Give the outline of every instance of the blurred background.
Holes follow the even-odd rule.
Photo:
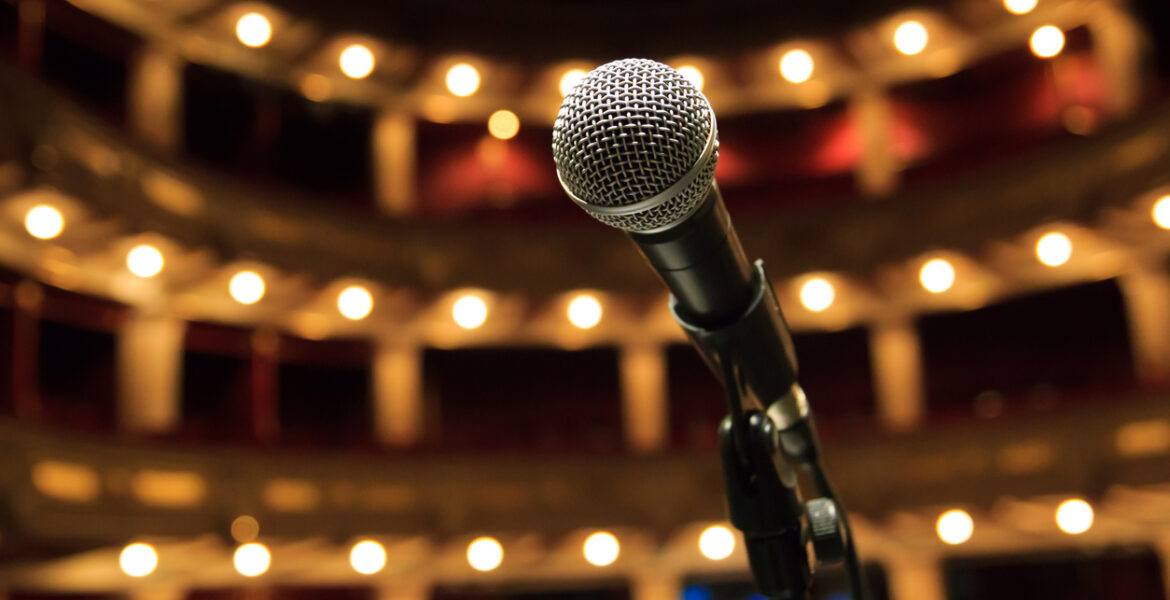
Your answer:
[[[701,86],[720,118],[719,182],[749,256],[764,258],[794,332],[804,386],[821,428],[829,471],[850,511],[875,599],[1166,599],[1170,578],[1170,4],[1157,0],[752,1],[310,0],[0,0],[0,599],[444,600],[566,598],[578,600],[742,600],[754,597],[740,537],[727,529],[715,428],[725,409],[721,391],[670,317],[663,288],[623,234],[594,222],[562,194],[550,155],[551,126],[562,98],[586,70],[614,58],[642,56],[668,62]],[[825,570],[814,593],[819,600],[848,599],[841,573]]]

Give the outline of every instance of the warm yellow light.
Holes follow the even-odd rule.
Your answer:
[[[119,557],[119,564],[122,571],[127,575],[133,577],[143,577],[150,574],[156,569],[158,562],[158,557],[154,547],[144,543],[133,543],[124,547]]]
[[[1170,195],[1166,195],[1156,201],[1151,210],[1151,215],[1154,222],[1159,228],[1170,230]]]
[[[906,55],[916,55],[923,51],[928,43],[929,37],[928,33],[924,25],[918,21],[910,20],[899,25],[895,31],[894,38],[894,45],[900,52]]]
[[[371,540],[365,540],[354,545],[350,554],[350,563],[353,569],[361,574],[370,575],[380,572],[385,567],[387,560],[387,554],[382,544]]]
[[[469,96],[475,93],[479,87],[480,83],[480,76],[476,68],[469,64],[465,63],[461,63],[453,66],[449,69],[446,75],[446,85],[449,91],[454,95],[464,97]]]
[[[1055,267],[1065,264],[1070,258],[1073,250],[1072,243],[1067,235],[1057,232],[1050,232],[1041,237],[1037,242],[1035,248],[1035,253],[1039,261],[1046,266]]]
[[[800,299],[803,306],[807,309],[813,312],[820,312],[825,310],[831,306],[835,298],[835,290],[831,283],[823,278],[817,277],[809,280],[803,284],[800,290]]]
[[[332,84],[329,79],[323,75],[316,73],[312,73],[307,75],[301,80],[300,89],[303,95],[308,99],[315,102],[323,102],[329,99],[332,93]]]
[[[735,538],[731,531],[723,526],[716,525],[706,528],[700,535],[698,544],[701,554],[711,560],[723,560],[732,554],[736,546]]]
[[[238,573],[247,577],[255,577],[261,575],[267,571],[271,563],[271,556],[268,550],[262,543],[248,543],[237,547],[233,557],[233,564]]]
[[[924,264],[920,269],[919,278],[921,286],[928,291],[934,293],[941,293],[946,291],[953,286],[955,279],[955,271],[950,262],[944,259],[932,259]]]
[[[1032,35],[1030,41],[1032,52],[1037,56],[1043,58],[1050,58],[1059,54],[1063,48],[1065,41],[1064,33],[1058,28],[1052,25],[1048,25],[1038,28]]]
[[[579,69],[570,69],[563,74],[560,80],[559,88],[563,96],[567,96],[579,84],[586,74],[585,70]]]
[[[42,204],[34,207],[27,212],[25,219],[25,227],[29,234],[36,238],[45,240],[57,237],[62,231],[64,227],[64,219],[62,214],[54,207]]]
[[[696,67],[692,65],[684,65],[677,68],[677,72],[692,83],[698,90],[702,91],[705,81],[702,72]]]
[[[1030,12],[1037,6],[1038,0],[1004,0],[1004,6],[1007,11],[1016,15],[1022,15]]]
[[[490,571],[496,568],[503,562],[503,548],[498,541],[490,537],[481,537],[470,543],[467,550],[467,559],[472,568],[482,572]]]
[[[590,564],[600,567],[607,566],[616,561],[620,552],[620,544],[615,536],[607,532],[598,532],[589,536],[584,543],[583,549],[584,557]]]
[[[489,117],[488,124],[488,129],[491,135],[497,139],[506,140],[515,136],[518,132],[520,125],[518,116],[514,113],[508,110],[497,110]]]
[[[370,49],[363,45],[359,44],[354,44],[345,48],[341,53],[339,57],[339,65],[342,72],[347,76],[354,79],[359,79],[364,78],[371,74],[375,66],[375,59]]]
[[[264,46],[270,41],[272,32],[271,24],[267,18],[258,13],[249,13],[244,15],[237,21],[236,28],[236,35],[240,42],[246,46],[255,48]]]
[[[365,318],[371,313],[373,306],[373,298],[370,292],[364,287],[355,285],[346,288],[339,293],[337,301],[338,310],[345,317],[351,320],[360,320]]]
[[[814,62],[812,56],[806,51],[802,49],[796,49],[786,52],[782,57],[779,64],[780,72],[783,78],[792,83],[801,83],[807,81],[812,75],[814,71]]]
[[[262,277],[254,271],[245,270],[237,273],[232,278],[229,283],[229,292],[233,299],[242,304],[249,305],[258,302],[263,296],[265,292],[265,283]]]
[[[973,533],[974,525],[971,516],[963,510],[955,509],[944,512],[938,519],[936,526],[936,530],[939,537],[943,542],[952,545],[962,544],[970,539]]]
[[[1090,504],[1080,499],[1069,499],[1059,505],[1055,514],[1055,519],[1058,526],[1063,532],[1072,535],[1084,533],[1090,529],[1094,520],[1094,512]]]
[[[145,244],[134,247],[127,255],[127,268],[135,275],[139,277],[146,278],[152,277],[158,274],[163,269],[164,263],[164,258],[162,254],[158,249],[150,245]]]
[[[588,329],[597,325],[602,318],[603,310],[599,301],[591,295],[583,294],[574,298],[569,304],[567,311],[567,315],[570,322],[575,326],[581,329]]]
[[[230,531],[232,538],[238,542],[244,543],[254,541],[259,534],[259,523],[255,518],[249,515],[242,515],[233,520],[230,526]]]
[[[479,297],[475,295],[467,295],[458,299],[454,304],[452,310],[452,316],[455,322],[461,327],[465,329],[474,329],[479,327],[485,322],[487,315],[487,307],[484,301]]]

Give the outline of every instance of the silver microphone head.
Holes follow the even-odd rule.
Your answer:
[[[553,130],[553,153],[560,182],[570,197],[594,218],[625,231],[649,233],[670,228],[692,214],[705,198],[713,181],[718,155],[717,127],[708,101],[690,81],[669,66],[651,60],[628,59],[609,62],[588,73],[562,103]]]

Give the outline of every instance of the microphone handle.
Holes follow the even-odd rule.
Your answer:
[[[678,313],[689,323],[709,329],[718,329],[735,321],[749,308],[755,295],[753,272],[733,227],[717,185],[713,184],[696,212],[674,227],[658,233],[629,233],[676,300]]]

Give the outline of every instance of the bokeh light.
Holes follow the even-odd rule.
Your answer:
[[[337,306],[340,313],[346,318],[352,320],[360,320],[365,318],[371,313],[374,302],[371,293],[365,288],[361,286],[355,285],[346,288],[339,293],[337,301]]]
[[[835,298],[835,291],[833,285],[824,278],[816,277],[805,282],[800,289],[800,301],[805,308],[813,312],[820,312],[825,310],[831,306]]]
[[[43,240],[52,239],[60,235],[64,227],[64,219],[62,214],[53,206],[42,204],[34,207],[26,213],[24,223],[27,232],[34,237]]]
[[[1089,503],[1081,499],[1068,499],[1059,505],[1055,514],[1055,519],[1058,526],[1063,532],[1072,535],[1082,534],[1091,528],[1094,520],[1094,511]]]
[[[487,307],[485,302],[480,297],[473,294],[469,294],[458,299],[454,304],[452,308],[452,316],[455,322],[461,327],[465,329],[474,329],[479,327],[486,321],[487,313]]]
[[[260,527],[258,521],[253,517],[249,515],[241,515],[232,521],[230,528],[231,535],[234,540],[241,543],[245,543],[253,541],[258,537]]]
[[[601,567],[610,565],[618,558],[620,551],[620,544],[616,537],[608,532],[596,532],[587,538],[583,546],[583,553],[586,560],[592,565]]]
[[[252,12],[241,16],[236,25],[236,36],[243,45],[254,48],[262,47],[270,41],[272,33],[271,23],[266,17],[258,13]]]
[[[1162,197],[1156,201],[1151,210],[1151,216],[1155,224],[1160,228],[1170,230],[1170,194]]]
[[[929,36],[927,30],[923,24],[917,21],[912,20],[901,23],[896,29],[894,35],[894,44],[898,51],[906,55],[915,55],[921,53],[925,48],[929,40]]]
[[[359,79],[364,78],[371,74],[375,66],[375,59],[370,49],[363,45],[359,44],[354,44],[345,48],[341,53],[339,57],[339,65],[342,72],[347,76],[354,79]]]
[[[794,83],[801,83],[810,79],[814,71],[815,64],[811,55],[806,51],[802,49],[794,49],[785,53],[782,57],[779,64],[780,73],[785,80]]]
[[[229,290],[231,297],[241,304],[250,305],[256,303],[264,296],[266,287],[263,279],[258,273],[248,270],[237,272],[232,278],[229,283]]]
[[[482,537],[476,539],[469,544],[467,551],[467,559],[470,566],[478,571],[484,572],[493,570],[501,565],[503,558],[503,547],[496,539],[489,537]]]
[[[932,293],[941,293],[950,289],[953,285],[955,281],[955,271],[950,262],[944,259],[932,259],[924,264],[921,268],[919,274],[919,281],[923,288]]]
[[[488,124],[489,133],[494,137],[501,140],[505,140],[510,139],[518,133],[520,125],[519,117],[511,111],[507,110],[497,110],[489,117]]]
[[[1037,6],[1038,0],[1004,0],[1003,4],[1006,10],[1011,13],[1017,15],[1021,15],[1029,13]]]
[[[965,511],[958,509],[954,509],[944,512],[938,519],[936,525],[936,531],[939,538],[944,542],[951,545],[961,544],[969,540],[973,533],[974,525],[972,517]]]
[[[698,90],[702,91],[704,86],[705,80],[701,71],[696,67],[692,65],[682,65],[675,70],[693,84]]]
[[[1048,25],[1039,28],[1033,33],[1030,39],[1030,45],[1033,53],[1037,56],[1043,58],[1050,58],[1056,56],[1062,51],[1065,41],[1065,37],[1062,31],[1058,28],[1052,25]]]
[[[733,533],[726,527],[719,525],[707,527],[700,535],[698,543],[701,554],[711,560],[723,560],[733,553],[736,543]]]
[[[600,321],[602,317],[603,311],[601,304],[594,296],[587,294],[583,294],[574,298],[569,304],[567,310],[567,315],[570,322],[575,326],[581,329],[588,329],[597,325]]]
[[[1036,243],[1035,252],[1037,259],[1046,266],[1055,267],[1067,263],[1071,256],[1073,249],[1071,239],[1066,235],[1059,232],[1051,232],[1042,236]]]
[[[379,572],[385,567],[387,560],[387,554],[383,545],[373,540],[364,540],[354,545],[350,553],[350,565],[357,572],[364,575],[371,575]]]
[[[567,96],[579,84],[586,74],[585,70],[579,69],[570,69],[562,75],[559,84],[559,88],[562,95]]]
[[[152,546],[144,543],[133,543],[124,547],[119,556],[119,566],[126,575],[133,577],[143,577],[153,572],[159,563],[157,553]]]
[[[161,252],[153,246],[148,244],[143,244],[135,247],[128,252],[126,260],[127,268],[135,275],[139,277],[146,278],[152,277],[160,273],[164,266],[164,258]]]
[[[465,63],[460,63],[451,67],[447,72],[445,81],[448,89],[452,94],[462,97],[470,96],[476,92],[480,85],[480,76],[476,68],[469,64]]]
[[[233,564],[238,573],[247,577],[255,577],[263,574],[269,569],[271,562],[271,556],[268,549],[262,544],[254,542],[241,545],[236,550],[233,556]]]

